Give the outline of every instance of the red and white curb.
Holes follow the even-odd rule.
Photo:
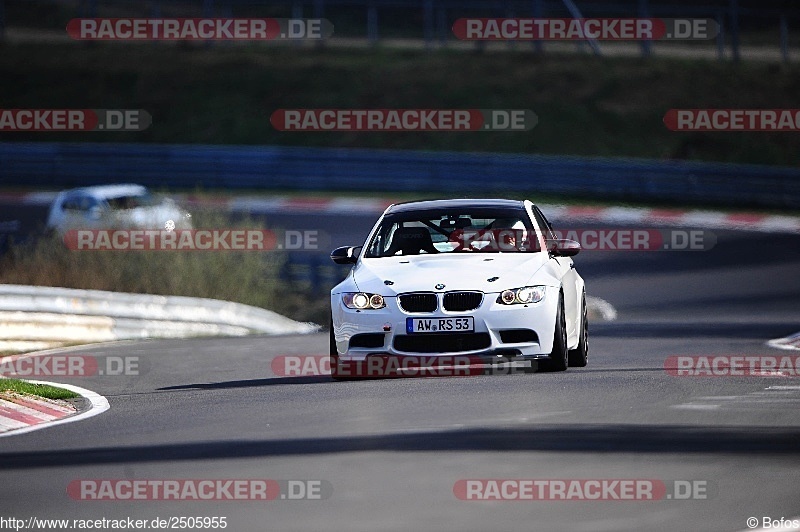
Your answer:
[[[788,350],[800,350],[800,332],[790,335],[783,338],[773,339],[768,341],[767,345],[774,348]]]
[[[800,234],[800,217],[743,212],[728,213],[716,211],[701,210],[618,207],[570,206],[554,204],[538,204],[548,217],[561,221],[593,222],[627,224],[655,224],[682,227],[740,230],[773,233],[789,233]],[[211,196],[175,195],[176,198],[191,206],[220,208],[235,211],[255,213],[314,214],[380,214],[390,205],[397,202],[387,198],[339,197],[332,198],[275,196],[271,197],[257,196]],[[31,193],[12,193],[0,194],[0,200],[4,200],[33,205],[50,205],[58,192],[35,192]]]
[[[13,392],[0,393],[0,432],[5,432],[63,418],[75,414],[76,410],[74,406],[55,401],[28,395],[24,395]]]
[[[800,217],[780,215],[770,215],[744,212],[736,213],[727,213],[715,211],[668,209],[657,209],[622,207],[590,207],[551,205],[545,204],[539,206],[547,216],[562,221],[594,221],[606,223],[635,224],[653,224],[710,229],[724,229],[753,231],[775,233],[800,233]]]
[[[17,435],[65,423],[75,422],[92,417],[108,410],[110,406],[106,398],[92,391],[72,385],[42,381],[27,381],[33,383],[53,386],[66,389],[75,392],[89,401],[90,405],[89,409],[77,414],[74,408],[54,401],[15,394],[11,395],[0,395],[0,437]]]
[[[548,217],[562,221],[575,221],[632,224],[661,224],[673,226],[715,229],[729,229],[784,233],[800,233],[800,217],[751,213],[747,212],[732,213],[698,210],[632,208],[628,207],[603,207],[569,206],[553,204],[538,204]],[[381,213],[390,205],[397,202],[383,198],[303,198],[275,197],[266,199],[261,197],[236,197],[228,199],[201,199],[189,196],[184,199],[188,204],[197,206],[212,205],[236,211],[272,213],[310,213],[343,214],[364,213],[376,215]]]

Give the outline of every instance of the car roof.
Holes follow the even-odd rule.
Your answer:
[[[439,199],[435,200],[427,200],[407,202],[395,204],[389,207],[384,214],[389,214],[427,210],[447,209],[456,208],[516,208],[520,209],[524,208],[524,201],[519,200],[497,199]]]
[[[147,188],[141,185],[133,184],[114,184],[110,185],[103,185],[77,188],[65,191],[65,194],[76,194],[74,193],[86,194],[98,198],[115,198],[119,197],[141,195],[147,193]]]

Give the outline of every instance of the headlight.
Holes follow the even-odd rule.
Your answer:
[[[496,301],[498,303],[509,305],[514,304],[520,304],[537,303],[545,297],[546,286],[527,286],[519,288],[506,290],[499,295]]]
[[[347,308],[360,310],[367,309],[379,309],[385,307],[385,303],[384,299],[380,294],[360,293],[344,293],[342,296],[342,301]]]

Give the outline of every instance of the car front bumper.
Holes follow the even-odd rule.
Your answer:
[[[462,355],[487,362],[511,359],[533,359],[546,357],[552,350],[558,299],[558,287],[547,287],[545,296],[539,303],[507,305],[495,302],[499,293],[485,293],[482,304],[476,309],[464,312],[449,312],[442,309],[428,313],[409,313],[400,308],[396,297],[384,297],[386,307],[376,310],[356,310],[344,307],[340,294],[331,294],[333,333],[337,353],[341,360],[361,361],[372,355],[392,355],[400,357],[449,357]],[[406,329],[406,318],[450,318],[468,316],[474,317],[474,331],[470,333],[421,333],[407,334]],[[536,337],[519,342],[509,331],[533,331]]]

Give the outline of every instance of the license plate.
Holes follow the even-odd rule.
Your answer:
[[[463,332],[474,332],[474,317],[462,317],[454,318],[448,317],[446,318],[407,318],[406,329],[408,334],[423,333]]]

